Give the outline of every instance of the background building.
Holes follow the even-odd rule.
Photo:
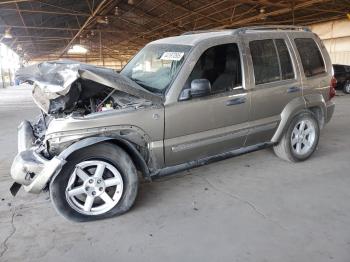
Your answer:
[[[15,81],[14,78],[15,71],[20,67],[20,59],[18,55],[12,50],[2,43],[0,43],[0,87],[4,88],[14,84]]]
[[[333,64],[343,64],[350,65],[350,19],[342,19],[318,24],[315,24],[310,26],[313,32],[317,33],[324,43],[327,49],[330,54]]]

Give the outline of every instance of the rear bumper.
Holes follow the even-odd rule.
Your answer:
[[[12,164],[11,169],[11,176],[17,184],[23,185],[26,191],[34,193],[40,193],[45,187],[52,176],[62,168],[66,161],[58,157],[54,157],[50,160],[45,158],[39,153],[37,151],[37,147],[33,146],[34,137],[31,125],[28,121],[23,121],[18,128],[18,153],[15,158]]]
[[[332,117],[335,109],[335,103],[331,100],[327,102],[326,105],[326,114],[325,123],[328,123]]]

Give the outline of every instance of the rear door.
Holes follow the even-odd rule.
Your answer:
[[[284,33],[275,33],[263,38],[260,33],[258,39],[256,34],[247,35],[245,38],[246,47],[248,48],[248,63],[252,69],[250,76],[251,101],[252,105],[250,119],[251,128],[247,139],[246,146],[252,145],[263,142],[270,141],[276,130],[281,119],[281,114],[286,105],[292,100],[302,96],[302,91],[301,84],[297,76],[298,68],[296,59],[292,51],[291,45],[287,37]]]
[[[192,71],[185,84],[184,89],[188,89],[192,80],[197,79],[208,79],[212,87],[212,92],[207,96],[198,98],[194,98],[184,101],[180,101],[165,106],[165,133],[164,138],[165,160],[167,166],[174,165],[217,154],[228,150],[242,147],[246,138],[248,130],[248,123],[250,104],[250,99],[248,94],[242,83],[242,76],[241,57],[239,51],[238,43],[228,43],[209,47],[198,57]]]

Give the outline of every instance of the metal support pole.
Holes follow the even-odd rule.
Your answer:
[[[0,61],[0,71],[2,82],[2,88],[5,88],[5,83],[3,71],[2,64]]]

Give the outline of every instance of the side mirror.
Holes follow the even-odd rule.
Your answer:
[[[211,85],[208,79],[194,79],[191,83],[191,96],[194,97],[200,97],[208,95],[211,93]]]

